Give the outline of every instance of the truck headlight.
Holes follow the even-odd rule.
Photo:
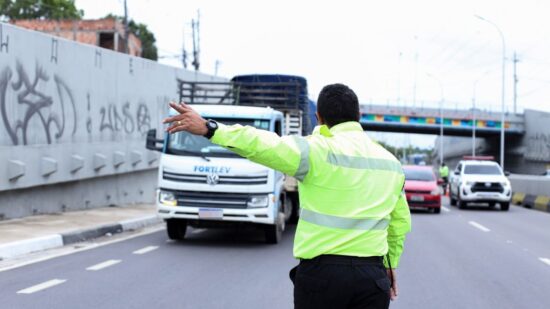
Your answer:
[[[465,184],[467,186],[471,186],[475,183],[471,181],[470,181],[466,181]]]
[[[440,195],[440,192],[439,188],[437,188],[433,190],[429,193],[432,195]]]
[[[164,205],[171,206],[177,206],[177,200],[172,192],[166,191],[160,191],[159,196],[159,202]]]
[[[250,208],[258,208],[267,207],[268,205],[269,200],[267,195],[262,195],[260,196],[251,196],[248,201],[246,205]]]
[[[500,182],[500,184],[504,187],[508,187],[509,186],[508,182]]]

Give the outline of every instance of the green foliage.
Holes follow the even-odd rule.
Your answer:
[[[129,31],[133,33],[141,40],[142,46],[142,57],[148,59],[156,61],[158,58],[158,54],[156,44],[156,39],[153,33],[148,29],[147,25],[140,23],[135,22],[134,20],[129,20],[128,25]],[[119,16],[111,14],[107,14],[106,18],[114,18],[122,22],[123,18]]]
[[[81,19],[84,14],[83,10],[78,10],[75,5],[74,0],[0,0],[0,16],[1,16],[10,20],[23,19],[51,19],[55,20],[64,19]]]

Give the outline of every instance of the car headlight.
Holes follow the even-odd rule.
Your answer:
[[[437,188],[433,190],[429,193],[432,195],[440,195],[440,192],[439,188]]]
[[[177,206],[177,200],[172,192],[166,191],[160,191],[159,196],[159,202],[162,204],[169,206]]]
[[[267,207],[268,205],[269,199],[267,195],[262,195],[260,196],[251,196],[248,201],[246,205],[250,208],[258,208]]]

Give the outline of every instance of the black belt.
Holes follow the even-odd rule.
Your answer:
[[[336,255],[321,255],[311,259],[304,259],[300,260],[300,263],[307,263],[329,264],[352,265],[377,264],[382,264],[384,258],[379,256],[361,257],[352,256]]]

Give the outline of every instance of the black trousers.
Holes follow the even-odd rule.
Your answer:
[[[301,260],[299,264],[290,271],[290,277],[294,285],[294,309],[342,309],[385,308],[389,308],[390,298],[390,288],[391,284],[382,261],[382,257],[366,257],[368,258],[328,255],[323,255],[310,260]]]

